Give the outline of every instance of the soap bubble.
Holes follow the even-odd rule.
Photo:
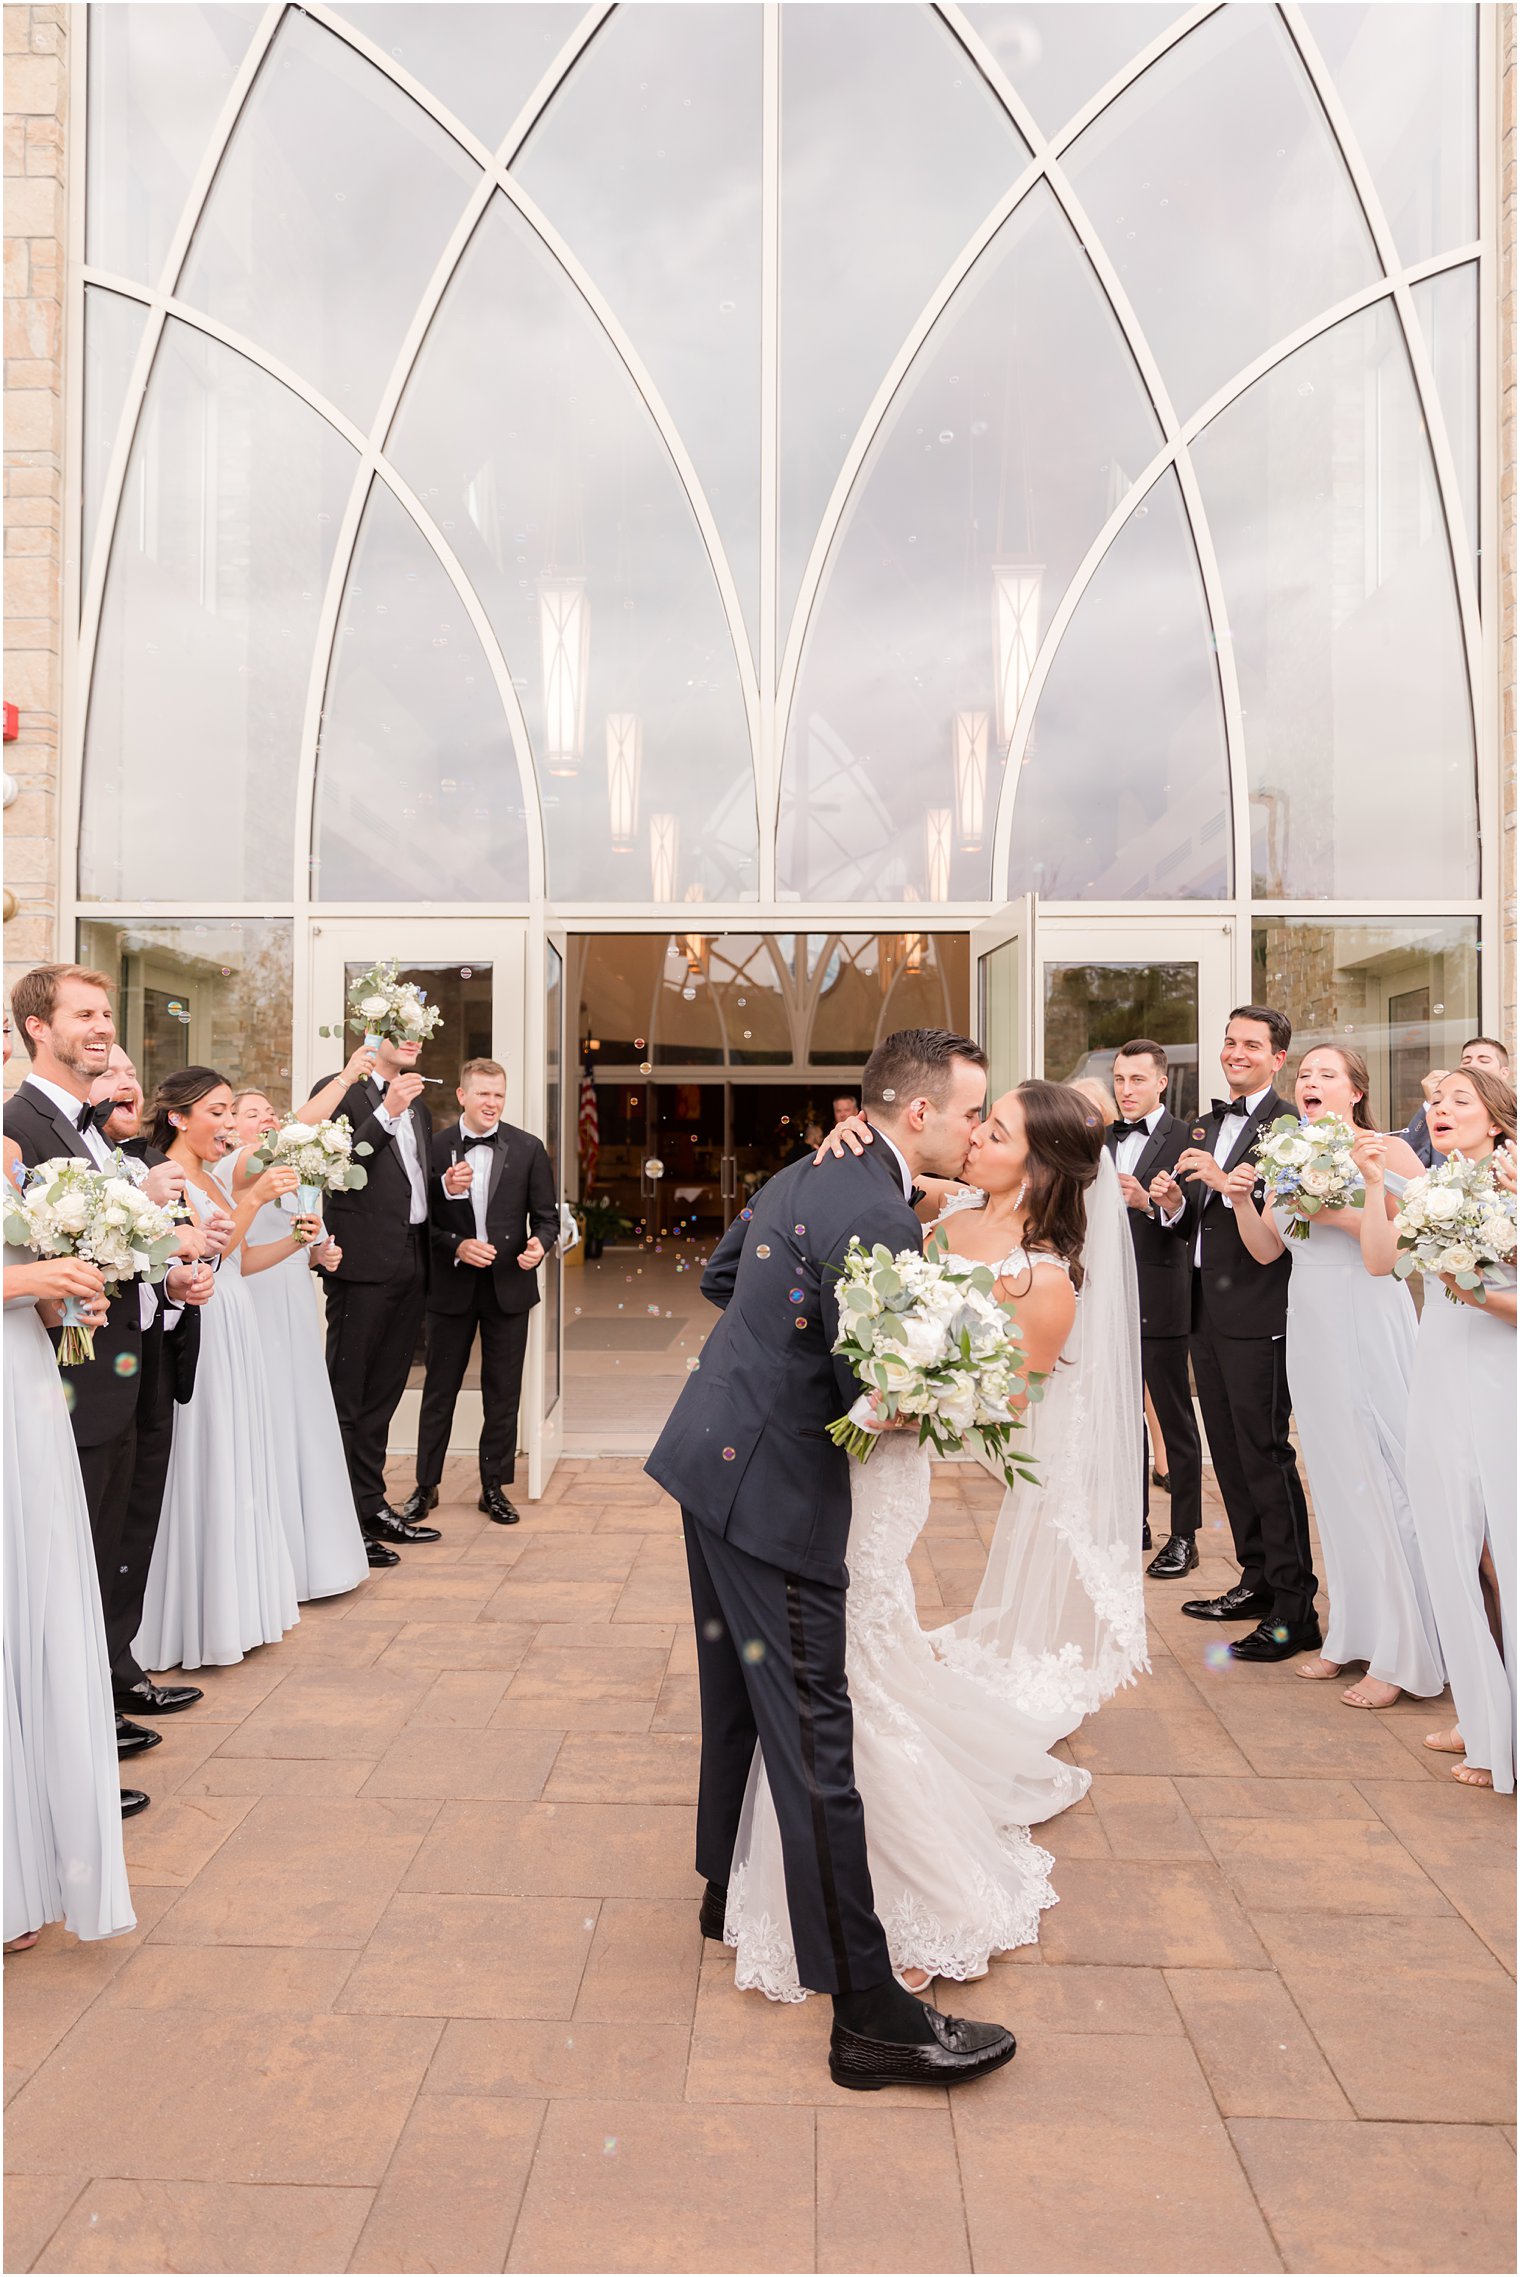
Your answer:
[[[750,1639],[745,1642],[742,1648],[742,1656],[746,1662],[752,1665],[758,1665],[765,1657],[765,1645],[762,1639]]]
[[[119,1378],[130,1378],[138,1372],[140,1363],[137,1355],[129,1351],[124,1351],[118,1354],[114,1362],[114,1371]]]

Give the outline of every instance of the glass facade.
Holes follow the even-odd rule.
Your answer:
[[[1477,940],[1480,784],[1498,780],[1497,728],[1482,727],[1480,574],[1500,478],[1480,449],[1479,350],[1499,294],[1479,200],[1481,12],[1471,5],[1151,6],[750,4],[344,6],[325,11],[123,1],[88,10],[77,683],[64,707],[79,788],[76,912],[84,929],[157,936],[168,908],[283,930],[285,986],[300,989],[307,930],[334,911],[384,914],[446,906],[554,923],[660,916],[653,969],[700,923],[708,964],[670,1035],[687,1065],[799,1067],[828,1035],[825,989],[803,1053],[791,1010],[795,944],[828,941],[842,1007],[861,941],[945,940],[1024,894],[1066,910],[1165,907],[1245,941],[1457,932]],[[187,879],[183,823],[215,817],[216,861]],[[283,1063],[307,1012],[267,1006]],[[894,979],[893,1021],[916,1003],[924,956]]]

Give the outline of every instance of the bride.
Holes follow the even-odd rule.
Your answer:
[[[1091,1776],[1051,1752],[1118,1687],[1148,1667],[1141,1576],[1141,1431],[1138,1311],[1132,1248],[1116,1174],[1097,1117],[1069,1087],[1031,1080],[999,1099],[973,1137],[964,1190],[948,1192],[935,1218],[953,1251],[997,1268],[999,1293],[1013,1306],[1031,1373],[1047,1377],[1023,1441],[1040,1485],[1016,1484],[1005,1493],[983,1581],[968,1615],[926,1635],[918,1621],[907,1558],[930,1513],[930,1456],[908,1429],[889,1428],[852,1476],[846,1671],[854,1712],[855,1781],[863,1801],[876,1909],[901,1982],[920,1993],[938,1976],[962,1981],[985,1973],[991,1955],[1036,1940],[1040,1911],[1055,1902],[1051,1857],[1027,1831],[1081,1799]],[[737,1949],[736,1984],[785,2002],[804,1999],[792,1948],[778,1825],[760,1754],[755,1753],[729,1885],[724,1938]],[[859,1118],[832,1133],[830,1147],[870,1143],[870,1127]]]

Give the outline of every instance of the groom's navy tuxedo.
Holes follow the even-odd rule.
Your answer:
[[[710,1881],[726,1886],[756,1742],[762,1750],[780,1827],[794,1946],[801,1982],[818,1991],[847,1992],[886,1982],[892,1974],[885,1939],[874,1912],[861,1801],[854,1785],[852,1712],[845,1680],[845,1559],[851,1501],[850,1462],[827,1437],[827,1426],[853,1402],[861,1386],[831,1351],[838,1325],[837,1273],[852,1235],[895,1251],[921,1247],[922,1228],[906,1202],[896,1155],[880,1141],[860,1156],[795,1163],[772,1178],[714,1251],[701,1287],[723,1312],[645,1467],[682,1506],[697,1633],[702,1726],[696,1868]]]

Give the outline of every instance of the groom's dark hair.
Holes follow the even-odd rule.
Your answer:
[[[915,1097],[927,1097],[937,1107],[944,1105],[950,1090],[953,1062],[960,1060],[985,1070],[988,1057],[979,1045],[966,1036],[938,1029],[908,1029],[891,1034],[879,1044],[866,1064],[861,1084],[863,1108],[890,1115]]]

